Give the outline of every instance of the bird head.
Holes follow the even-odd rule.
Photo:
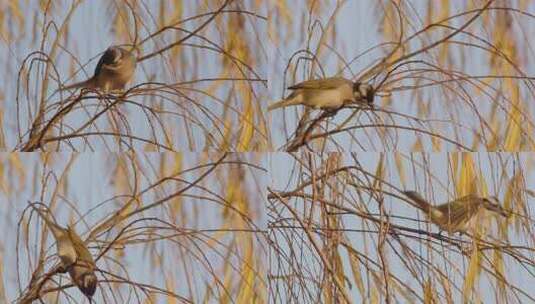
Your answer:
[[[505,217],[509,217],[510,213],[505,210],[500,204],[498,198],[494,196],[490,196],[490,197],[483,198],[483,202],[484,202],[483,206],[487,209],[491,211],[493,211],[504,216]]]
[[[77,279],[75,283],[82,292],[85,295],[89,298],[91,298],[94,294],[96,290],[97,282],[98,281],[96,276],[94,272],[86,272],[75,278]]]
[[[357,101],[360,100],[365,99],[368,104],[373,104],[375,93],[373,86],[369,84],[359,82],[355,82],[353,86],[353,92],[354,96]]]
[[[115,46],[112,46],[108,48],[107,52],[109,52],[111,59],[111,63],[115,64],[119,62],[120,61],[122,57],[122,53],[120,48]]]

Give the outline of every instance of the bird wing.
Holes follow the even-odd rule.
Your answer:
[[[417,207],[426,213],[429,213],[431,206],[418,192],[414,191],[403,191],[404,194],[414,202],[418,205],[415,206]]]
[[[439,205],[436,208],[446,215],[450,223],[455,224],[459,223],[466,220],[467,221],[475,215],[479,209],[480,205],[478,202],[478,198],[472,195],[468,195],[455,200],[455,201]]]
[[[309,80],[296,84],[287,88],[290,90],[303,89],[334,89],[339,87],[342,85],[347,84],[352,85],[351,81],[341,77],[332,77],[328,78],[318,79],[313,80]]]
[[[69,237],[74,245],[78,256],[78,259],[82,260],[91,264],[94,266],[94,260],[85,243],[72,227],[68,228]]]
[[[100,58],[95,69],[94,77],[95,77],[100,74],[101,70],[107,66],[105,65],[110,65],[115,63],[117,59],[116,57],[121,55],[120,51],[116,51],[118,50],[113,47],[109,47]]]

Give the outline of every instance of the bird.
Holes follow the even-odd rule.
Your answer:
[[[74,228],[70,226],[65,228],[57,224],[55,220],[45,211],[33,205],[32,206],[44,221],[56,240],[57,251],[61,261],[60,272],[68,272],[74,285],[76,285],[80,290],[90,301],[96,290],[98,280],[95,274],[96,264],[90,252],[84,242],[76,232]]]
[[[58,90],[60,91],[81,88],[100,89],[106,92],[114,90],[120,90],[124,89],[125,85],[130,81],[134,74],[137,61],[133,53],[117,46],[110,46],[101,57],[98,62],[92,77],[84,81],[68,85]]]
[[[304,105],[316,109],[330,110],[339,108],[346,104],[365,101],[369,105],[373,104],[375,91],[372,85],[359,82],[355,82],[341,77],[329,77],[329,78],[310,80],[299,83],[289,87],[293,92],[285,98],[268,106],[268,111],[289,106],[298,105]]]
[[[81,291],[85,295],[91,300],[91,299],[95,292],[98,280],[95,274],[96,264],[90,252],[84,242],[74,230],[75,229],[69,229],[69,235],[76,249],[77,255],[77,260],[69,269],[69,274],[73,282]]]
[[[429,219],[441,229],[451,234],[456,232],[465,233],[474,228],[477,224],[477,216],[478,212],[484,209],[497,213],[508,218],[510,214],[500,206],[498,198],[494,196],[482,197],[472,194],[467,195],[446,203],[437,206],[433,206],[418,193],[414,191],[404,191],[402,192],[416,204],[415,206],[423,211]]]

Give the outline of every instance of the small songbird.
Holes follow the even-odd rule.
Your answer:
[[[90,299],[95,294],[97,283],[97,278],[95,274],[96,265],[92,256],[84,242],[76,232],[73,227],[64,228],[57,224],[53,218],[45,211],[32,205],[44,221],[56,240],[56,246],[61,262],[61,271],[68,271],[73,283]]]
[[[95,293],[98,280],[95,274],[96,264],[90,252],[84,242],[74,230],[75,229],[68,229],[70,238],[74,245],[77,255],[77,261],[69,269],[69,273],[74,284],[90,299]]]
[[[87,80],[62,87],[60,90],[66,90],[80,88],[85,88],[100,89],[106,92],[124,89],[125,85],[130,81],[134,74],[136,66],[136,58],[133,53],[116,46],[110,46],[104,53],[98,62],[93,76]]]
[[[418,193],[414,191],[403,191],[404,194],[417,204],[415,206],[422,210],[430,220],[442,229],[449,233],[462,232],[466,232],[476,227],[477,213],[483,209],[495,212],[507,218],[510,214],[499,205],[499,201],[495,196],[485,197],[480,197],[473,194],[467,195],[457,199],[437,206],[433,206],[428,202]]]
[[[340,77],[332,77],[321,79],[305,81],[287,88],[293,92],[283,100],[273,103],[268,107],[268,111],[288,106],[297,105],[303,105],[317,109],[335,109],[347,104],[365,101],[368,104],[373,104],[375,93],[374,89],[370,84],[366,84],[359,82],[353,82],[347,79]]]

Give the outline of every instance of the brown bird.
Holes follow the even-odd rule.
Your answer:
[[[32,205],[32,206],[38,213],[52,233],[56,241],[57,251],[61,261],[61,271],[65,272],[68,271],[72,281],[82,292],[86,296],[91,300],[96,290],[97,282],[97,278],[95,274],[96,265],[92,256],[84,242],[76,232],[73,227],[64,228],[57,224],[53,218],[45,211]]]
[[[443,230],[447,231],[448,233],[465,232],[474,228],[476,224],[477,214],[480,210],[485,209],[492,211],[507,217],[511,215],[499,205],[499,201],[495,196],[485,197],[480,197],[473,194],[467,195],[457,199],[437,206],[433,206],[428,202],[418,193],[414,191],[404,191],[402,192],[414,202],[415,202],[417,207],[423,211],[429,219]]]
[[[275,102],[268,107],[268,111],[289,106],[298,105],[304,105],[316,109],[321,109],[326,110],[339,108],[346,104],[362,102],[372,105],[375,93],[374,88],[369,84],[365,84],[360,82],[356,82],[340,77],[329,77],[329,78],[310,80],[299,83],[287,88],[293,92],[282,100]]]
[[[110,46],[104,53],[97,64],[93,77],[89,78],[88,80],[68,85],[59,90],[66,90],[80,88],[99,88],[106,92],[114,90],[122,90],[134,75],[136,64],[136,58],[133,53],[116,46]]]

